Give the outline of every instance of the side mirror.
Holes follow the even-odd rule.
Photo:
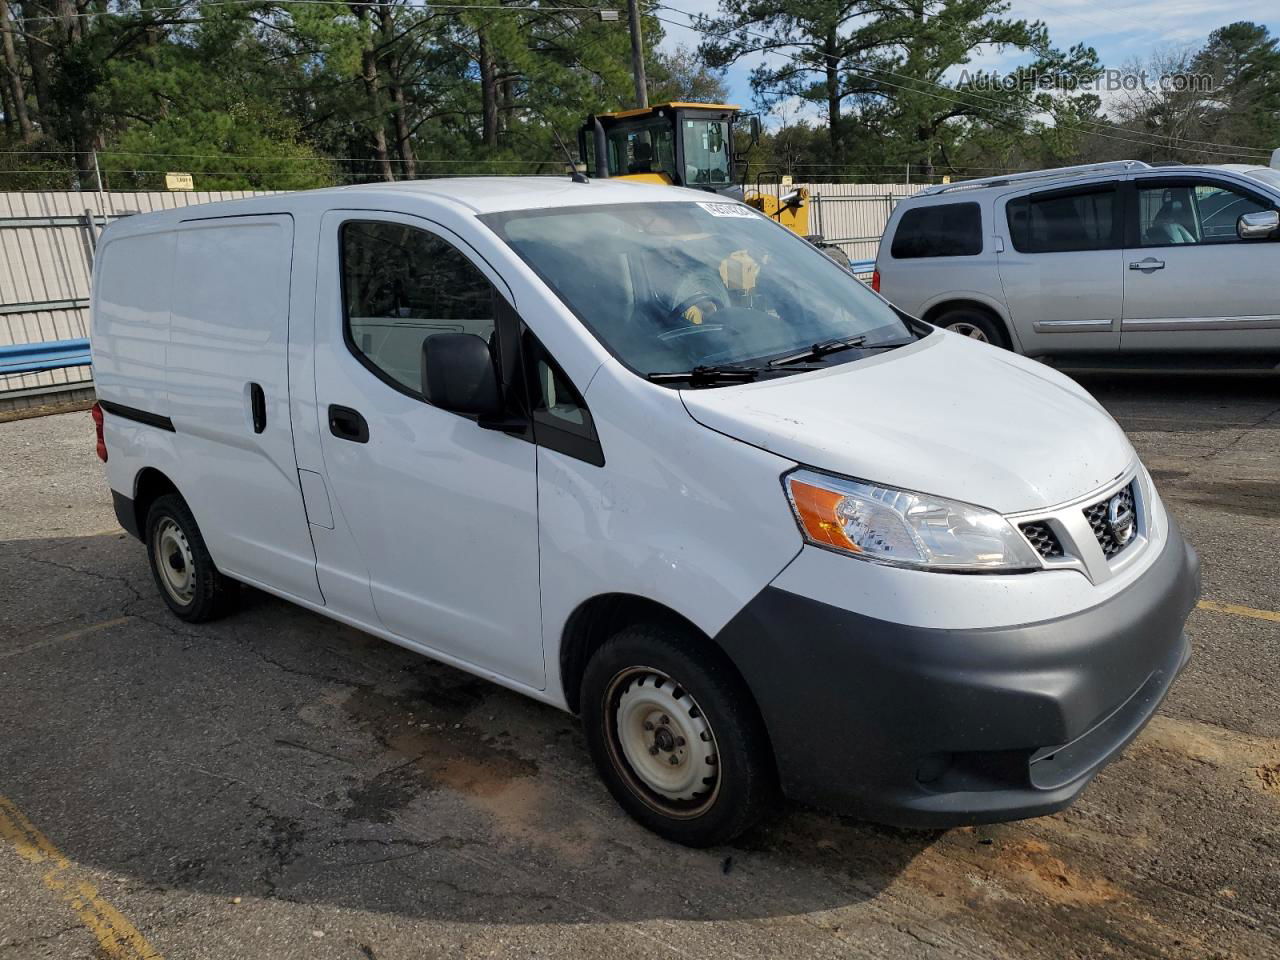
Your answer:
[[[1250,213],[1241,215],[1238,219],[1236,229],[1238,237],[1243,240],[1264,239],[1271,237],[1280,227],[1280,212],[1272,210]]]
[[[504,413],[494,360],[487,342],[476,334],[438,333],[425,338],[422,345],[421,366],[422,389],[425,399],[433,405],[452,412],[483,417],[499,416]]]
[[[758,142],[761,135],[762,129],[761,121],[759,115],[752,115],[749,120],[749,131],[751,139],[751,146],[753,146]]]

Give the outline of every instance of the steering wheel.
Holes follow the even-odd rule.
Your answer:
[[[685,317],[686,312],[701,303],[705,302],[714,305],[713,313],[724,308],[728,305],[720,295],[705,289],[701,289],[693,295],[685,298],[672,308],[667,317],[668,324],[688,323],[692,326],[697,326],[701,324],[701,317],[695,322]]]

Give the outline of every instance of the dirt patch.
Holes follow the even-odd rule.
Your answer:
[[[1257,766],[1255,773],[1263,789],[1269,792],[1280,794],[1280,762]]]
[[[420,796],[444,788],[475,797],[493,797],[517,780],[534,776],[538,771],[537,765],[462,722],[468,713],[483,702],[488,684],[459,675],[458,681],[432,676],[414,690],[391,697],[369,688],[357,688],[344,699],[342,707],[400,761],[348,791],[349,804],[344,815],[350,820],[390,822],[398,811]]]
[[[993,837],[970,828],[963,828],[949,834],[944,841],[922,852],[904,872],[904,878],[933,892],[976,906],[984,902],[1007,900],[1026,902],[1048,901],[1059,905],[1093,907],[1123,899],[1126,895],[1107,878],[1090,874],[1068,863],[1049,843],[1037,838],[999,830],[1010,835]]]
[[[1157,715],[1138,742],[1138,749],[1165,751],[1207,766],[1269,793],[1280,794],[1280,740],[1248,735],[1212,725]]]
[[[1106,878],[1085,875],[1068,866],[1064,860],[1052,852],[1049,845],[1032,837],[1009,844],[998,845],[994,860],[998,873],[1007,874],[1051,900],[1080,905],[1094,905],[1116,900],[1122,895]]]

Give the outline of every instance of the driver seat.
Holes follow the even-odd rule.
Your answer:
[[[637,142],[634,148],[634,158],[628,167],[628,174],[652,173],[653,147],[647,142]]]
[[[1179,244],[1193,244],[1197,242],[1194,234],[1185,223],[1182,202],[1170,199],[1164,202],[1143,238],[1148,245]]]

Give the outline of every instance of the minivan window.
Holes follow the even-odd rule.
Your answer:
[[[473,333],[490,341],[495,327],[495,291],[487,279],[460,251],[439,236],[414,226],[384,221],[352,221],[342,225],[340,249],[344,310],[344,334],[350,348],[367,368],[404,392],[421,394],[421,353],[423,340],[435,332]]]
[[[840,338],[855,339],[865,348],[886,347],[915,339],[897,312],[811,244],[739,202],[712,201],[635,203],[521,211],[487,215],[482,219],[534,269],[599,340],[626,365],[642,375],[688,371],[696,367],[763,361]],[[832,352],[829,362],[857,359],[860,351]]]
[[[1101,188],[1031,195],[1008,201],[1006,211],[1011,238],[1015,250],[1026,253],[1044,253],[1109,249],[1118,246],[1116,230],[1117,191],[1115,185],[1109,184]]]
[[[904,213],[894,236],[890,255],[895,259],[904,259],[976,255],[982,253],[982,231],[980,205],[974,202],[935,204],[913,208]]]
[[[1236,224],[1240,215],[1273,209],[1244,193],[1217,182],[1158,184],[1143,185],[1140,180],[1137,190],[1138,237],[1141,246],[1224,243],[1238,242]]]

